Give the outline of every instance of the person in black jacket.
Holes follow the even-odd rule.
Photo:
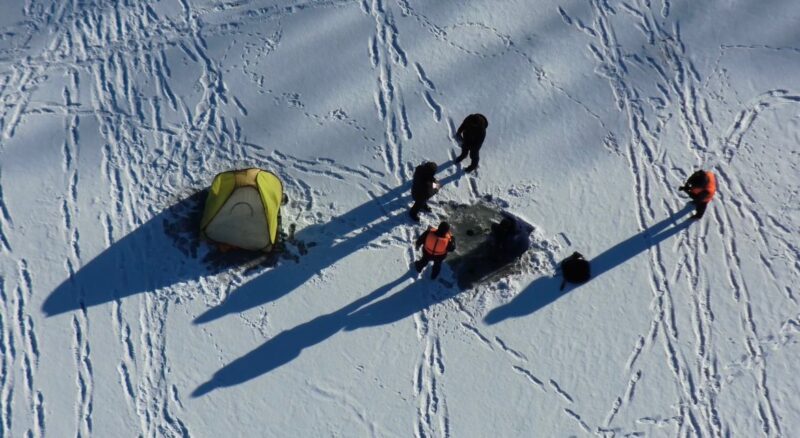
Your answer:
[[[466,117],[456,132],[456,137],[460,144],[462,149],[461,155],[454,160],[458,163],[462,161],[469,155],[471,159],[471,163],[464,171],[469,172],[473,171],[478,168],[479,156],[479,151],[482,145],[486,135],[486,130],[488,127],[488,121],[484,115],[475,113]]]
[[[455,239],[450,230],[450,225],[443,221],[437,228],[429,227],[417,240],[415,246],[418,250],[422,245],[423,249],[422,258],[414,263],[415,268],[417,272],[421,272],[424,267],[432,260],[433,264],[431,279],[436,279],[440,273],[441,265],[448,253],[454,251],[456,247]]]
[[[509,215],[505,215],[499,224],[491,224],[491,232],[489,238],[490,257],[496,261],[506,263],[512,261],[520,256],[529,249],[531,243],[529,233],[523,229],[515,218]]]
[[[427,204],[428,200],[438,192],[440,187],[435,177],[437,169],[437,164],[433,162],[425,162],[415,168],[413,177],[411,193],[414,203],[410,211],[410,215],[413,220],[419,221],[419,211],[431,212],[430,208]]]

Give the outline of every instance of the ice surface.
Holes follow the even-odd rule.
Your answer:
[[[796,377],[800,337],[800,50],[798,1],[691,0],[477,0],[465,1],[377,0],[213,0],[109,1],[3,0],[0,21],[0,437],[38,436],[288,436],[546,437],[555,436],[797,436],[800,429],[800,385]],[[412,275],[413,242],[425,228],[451,216],[447,204],[474,205],[489,196],[496,207],[524,218],[533,227],[531,252],[508,274],[462,290],[448,265],[438,281]],[[284,252],[271,256],[216,252],[195,237],[204,191],[217,172],[253,166],[278,173],[290,200],[283,210]],[[454,132],[466,114],[484,113],[490,122],[477,173],[467,174],[451,161],[458,152]],[[689,225],[677,187],[698,167],[714,170],[720,189],[703,220]],[[428,159],[439,163],[443,187],[419,225],[407,218],[412,168]],[[593,280],[560,292],[554,265],[576,250],[593,260]]]
[[[489,238],[493,224],[499,223],[504,217],[511,215],[497,206],[483,200],[473,205],[466,205],[453,203],[445,205],[445,216],[452,229],[452,233],[457,243],[456,249],[446,258],[446,263],[450,265],[457,280],[458,287],[468,289],[482,283],[491,283],[508,276],[522,271],[528,263],[527,254],[522,257],[509,260],[498,260],[490,254],[491,248]],[[532,226],[517,218],[517,225],[521,231],[529,234],[534,231]]]

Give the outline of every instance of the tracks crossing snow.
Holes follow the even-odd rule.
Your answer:
[[[83,188],[92,175],[84,172],[81,130],[96,123],[103,137],[101,175],[110,189],[98,202],[109,205],[101,220],[106,247],[111,247],[173,201],[170,192],[203,186],[218,160],[288,166],[282,176],[305,210],[314,210],[322,203],[305,176],[350,183],[374,198],[410,178],[407,146],[417,133],[409,118],[411,96],[420,98],[435,122],[454,135],[453,115],[425,67],[407,48],[397,20],[408,19],[459,53],[485,61],[519,55],[531,65],[538,80],[580,105],[590,118],[606,128],[606,119],[548,74],[548,70],[501,31],[488,23],[463,20],[451,25],[438,25],[413,1],[363,0],[359,1],[302,1],[280,6],[254,1],[234,1],[198,6],[180,0],[178,15],[163,14],[161,6],[143,2],[26,2],[23,8],[26,20],[9,27],[2,38],[21,42],[0,52],[0,155],[28,118],[54,114],[63,120],[64,143],[61,148],[64,192],[59,195],[67,276],[73,277],[96,250],[81,234],[82,200],[89,196]],[[457,322],[480,343],[508,360],[509,368],[535,389],[562,404],[564,415],[589,434],[615,428],[653,372],[645,367],[643,358],[657,353],[675,382],[678,415],[645,417],[639,423],[675,428],[681,434],[724,436],[730,427],[717,402],[722,389],[715,307],[724,299],[737,304],[749,371],[753,373],[759,420],[765,436],[786,433],[763,358],[770,353],[762,340],[765,332],[757,312],[754,280],[747,273],[748,259],[741,241],[752,239],[767,290],[796,305],[796,291],[781,280],[771,249],[779,248],[788,264],[799,267],[800,251],[790,238],[794,230],[777,215],[760,211],[759,200],[732,172],[717,168],[722,190],[703,224],[675,241],[674,251],[660,246],[649,250],[649,289],[653,299],[651,325],[633,338],[618,390],[605,417],[591,420],[578,414],[580,394],[537,372],[526,352],[465,322],[478,312],[459,297],[414,314],[421,349],[414,380],[418,436],[448,436],[451,428],[445,393],[446,326],[451,315],[465,316]],[[592,0],[590,18],[574,16],[566,5],[550,12],[587,38],[587,54],[597,60],[597,73],[609,82],[618,109],[625,115],[630,140],[624,143],[611,134],[607,146],[625,157],[630,170],[638,225],[643,228],[676,205],[658,200],[682,175],[674,170],[690,163],[673,161],[664,151],[665,132],[676,124],[696,165],[734,166],[747,151],[747,139],[770,110],[800,102],[797,92],[778,88],[768,90],[748,101],[736,114],[729,129],[715,138],[713,127],[720,117],[712,113],[707,88],[683,40],[681,25],[669,1],[633,0],[617,4]],[[374,108],[383,128],[383,137],[375,139],[365,125],[340,108],[318,114],[306,109],[300,95],[275,93],[259,68],[284,43],[284,20],[299,12],[323,8],[359,8],[375,25],[375,34],[365,37],[367,61],[374,67]],[[190,287],[166,286],[125,302],[118,296],[111,305],[111,325],[122,353],[117,364],[120,386],[132,415],[139,415],[142,436],[189,436],[178,391],[170,382],[166,320],[175,299],[202,295],[213,303],[254,273],[233,273],[226,289],[203,277]],[[0,253],[14,267],[0,273],[2,360],[0,371],[0,435],[13,433],[12,419],[30,414],[32,437],[45,433],[44,396],[36,384],[39,349],[35,320],[30,309],[39,280],[34,265],[13,255],[16,212],[9,209],[8,167],[0,161]],[[263,92],[319,123],[343,123],[359,133],[368,144],[379,144],[384,172],[327,159],[307,160],[272,150],[245,141],[239,119],[252,113],[245,98],[230,91],[227,63],[232,41],[220,57],[209,38],[220,35],[255,38],[248,43],[242,72]],[[90,328],[104,325],[107,315],[85,307],[81,284],[76,284],[78,309],[71,317],[76,393],[75,407],[76,436],[93,435],[95,386]],[[168,53],[178,49],[199,72],[196,101],[179,92],[181,79]],[[718,296],[701,258],[721,256],[730,286],[730,296]],[[401,227],[379,241],[370,242],[365,249],[407,245],[414,237],[412,227]],[[65,78],[60,102],[45,102],[32,98],[37,89],[59,75]],[[495,42],[491,49],[477,50],[459,43],[455,35],[469,29]],[[147,259],[147,248],[134,245],[114,261],[120,269]],[[644,50],[630,53],[618,35],[625,24],[638,30]],[[720,50],[765,50],[796,54],[796,47],[725,45]],[[26,53],[27,42],[40,33],[50,35],[50,42],[41,53]],[[270,31],[243,35],[242,24],[269,23]],[[631,71],[648,70],[656,84],[639,84]],[[464,182],[472,200],[480,195],[477,179],[470,177]],[[794,314],[779,331],[789,336],[797,325]],[[161,181],[165,187],[142,187],[140,181]],[[28,413],[13,403],[15,398],[24,398]],[[719,249],[705,242],[713,238],[722,241]],[[753,223],[753,229],[736,228],[741,222]],[[144,269],[130,273],[152,279]]]
[[[669,18],[670,2],[634,1],[613,7],[603,1],[591,1],[595,21],[589,26],[560,7],[558,11],[564,22],[586,34],[591,41],[588,48],[599,64],[597,73],[609,80],[619,110],[627,114],[631,140],[625,152],[633,178],[639,226],[643,229],[658,217],[656,212],[676,209],[669,203],[660,206],[652,201],[661,193],[669,193],[682,175],[674,175],[674,165],[658,147],[669,119],[662,116],[665,106],[673,107],[679,115],[678,122],[690,151],[700,165],[729,164],[746,134],[761,111],[775,104],[797,102],[796,95],[785,90],[768,91],[739,113],[729,131],[717,143],[711,138],[710,129],[714,121],[701,79],[683,43],[680,22]],[[681,392],[680,422],[676,424],[682,433],[722,436],[727,427],[717,405],[721,385],[714,336],[713,301],[723,297],[713,296],[708,280],[700,267],[708,251],[707,240],[718,235],[727,243],[723,246],[735,300],[743,299],[743,324],[753,357],[762,353],[754,341],[757,337],[756,324],[750,307],[749,290],[741,273],[741,261],[736,254],[736,233],[725,205],[736,199],[746,199],[747,211],[757,223],[767,223],[757,212],[752,196],[723,193],[735,189],[738,184],[721,167],[713,166],[721,181],[720,206],[712,213],[716,226],[704,223],[688,235],[680,236],[676,244],[681,262],[671,274],[662,246],[650,249],[651,287],[654,295],[653,320],[648,333],[639,336],[626,366],[630,382],[638,382],[644,371],[637,366],[643,352],[649,351],[651,345],[660,335],[667,363]],[[629,15],[645,41],[645,55],[627,56],[617,41],[616,30],[621,25],[620,14]],[[781,428],[771,403],[764,370],[759,369],[756,389],[760,396],[759,407],[764,433],[780,433]],[[648,85],[636,83],[629,70],[634,67],[652,70],[658,81],[655,89],[645,89]],[[630,383],[623,396],[616,398],[604,423],[608,429],[634,386]],[[689,333],[694,334],[694,360],[686,357],[687,350],[679,347]],[[679,327],[677,312],[690,312],[691,327]],[[679,301],[677,293],[683,286],[692,291],[688,303]],[[653,92],[661,97],[650,99],[653,108],[644,107],[642,97]]]

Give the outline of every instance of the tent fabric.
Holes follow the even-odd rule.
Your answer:
[[[224,172],[215,177],[208,195],[201,224],[202,235],[213,241],[249,250],[270,250],[277,240],[279,223],[279,211],[283,195],[282,183],[274,174],[260,169],[253,168],[241,170]]]
[[[251,250],[259,250],[267,248],[270,244],[267,221],[261,197],[256,188],[247,186],[237,188],[230,196],[218,213],[205,229],[206,236],[212,240],[228,244],[240,248]]]
[[[236,179],[234,171],[219,173],[213,180],[206,202],[203,217],[201,223],[201,229],[205,229],[208,224],[217,214],[236,187]]]
[[[260,192],[264,206],[266,207],[267,218],[267,222],[269,229],[270,242],[274,244],[277,238],[279,222],[278,217],[280,208],[283,198],[283,190],[281,182],[274,174],[264,171],[257,174],[256,182]]]

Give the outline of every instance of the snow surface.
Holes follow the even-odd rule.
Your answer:
[[[800,384],[796,378],[800,327],[800,3],[795,0],[460,0],[456,1],[386,0],[180,0],[146,1],[4,0],[0,24],[0,436],[208,436],[548,437],[553,436],[800,436]],[[471,204],[486,196],[537,227],[522,273],[465,292],[409,273],[415,236],[441,218],[443,201]],[[291,201],[283,211],[288,250],[280,261],[216,256],[194,233],[204,190],[218,171],[248,166],[266,168],[281,175]],[[472,176],[450,163],[439,174],[446,184],[420,225],[408,221],[410,175],[424,159],[445,163],[458,152],[453,133],[464,116],[483,112],[490,122],[479,171]],[[687,215],[676,188],[696,168],[709,168],[718,174],[719,191],[705,218],[693,225],[673,225]],[[577,250],[595,261],[595,279],[559,293],[553,264]],[[442,278],[454,282],[446,266]]]

